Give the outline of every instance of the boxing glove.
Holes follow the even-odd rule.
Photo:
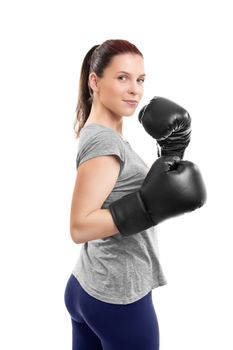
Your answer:
[[[149,103],[140,110],[138,118],[144,128],[151,136],[157,140],[157,153],[158,157],[163,156],[169,156],[178,155],[182,160],[186,148],[190,142],[191,134],[191,118],[188,112],[184,108],[173,102],[163,97],[154,97]]]
[[[109,208],[115,224],[122,235],[131,235],[139,232],[157,224],[165,220],[184,213],[189,212],[201,207],[206,202],[206,189],[200,172],[197,166],[192,162],[180,160],[178,157],[166,157],[162,156],[154,162],[146,176],[139,190],[129,194],[110,204]]]

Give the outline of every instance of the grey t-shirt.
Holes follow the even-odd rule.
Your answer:
[[[119,231],[116,235],[86,242],[82,245],[79,258],[76,263],[72,272],[86,292],[97,299],[106,302],[116,304],[128,304],[136,301],[143,297],[151,290],[167,283],[160,264],[158,254],[157,227],[155,226],[130,236],[123,236]],[[129,142],[113,129],[96,123],[86,125],[81,129],[78,147],[78,151],[76,162],[77,167],[85,161],[94,157],[106,155],[117,155],[120,160],[120,172],[116,183],[112,191],[104,202],[101,208],[108,208],[110,203],[126,195],[139,189],[149,169],[149,168],[141,158],[132,148]]]

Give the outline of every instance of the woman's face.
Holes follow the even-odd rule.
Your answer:
[[[104,109],[117,116],[129,116],[134,113],[143,95],[144,89],[143,85],[145,80],[144,61],[140,55],[128,53],[126,54],[121,54],[113,57],[109,66],[105,68],[103,76],[102,78],[97,77],[97,91],[98,99]]]

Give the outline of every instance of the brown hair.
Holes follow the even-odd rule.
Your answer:
[[[91,110],[92,102],[92,90],[89,85],[89,75],[92,71],[99,77],[103,77],[104,70],[110,63],[113,57],[120,54],[129,53],[137,54],[143,57],[142,53],[139,50],[135,45],[126,40],[113,39],[111,40],[107,40],[100,45],[95,45],[89,50],[84,58],[81,68],[79,84],[79,91],[77,105],[75,112],[76,112],[76,117],[74,123],[74,130],[76,134],[76,138],[78,138],[81,130],[89,116]],[[78,130],[76,130],[76,124],[79,123]]]

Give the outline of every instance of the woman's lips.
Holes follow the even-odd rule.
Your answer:
[[[130,106],[135,106],[139,103],[137,101],[129,100],[122,100]]]

